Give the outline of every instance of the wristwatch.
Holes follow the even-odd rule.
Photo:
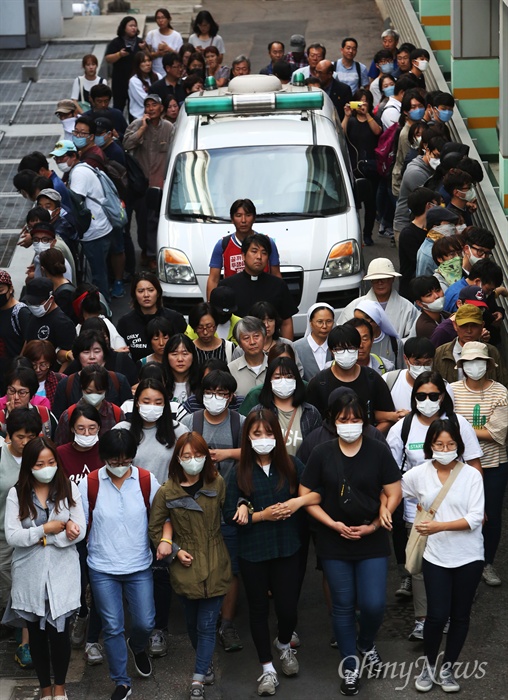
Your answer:
[[[242,498],[238,500],[237,507],[241,506],[242,505],[246,505],[248,509],[249,514],[253,514],[255,509],[251,502],[243,498]]]

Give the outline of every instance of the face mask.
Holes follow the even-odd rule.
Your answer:
[[[36,254],[39,255],[43,252],[50,249],[51,247],[51,243],[34,242],[33,244],[33,248]]]
[[[424,72],[427,70],[428,66],[428,61],[426,60],[420,60],[415,62],[418,69],[422,72]]]
[[[28,307],[33,315],[37,317],[43,317],[46,313],[46,306],[47,302],[43,303],[45,304],[32,306],[33,305],[28,305]]]
[[[88,137],[78,137],[74,136],[73,135],[72,140],[77,149],[79,149],[84,148],[87,144]]]
[[[203,403],[207,411],[212,415],[220,415],[227,407],[228,403],[228,399],[223,397],[209,396],[203,395]]]
[[[358,351],[356,348],[354,351],[344,350],[338,350],[333,353],[335,362],[343,369],[349,369],[353,367],[357,362],[358,358]]]
[[[453,110],[441,110],[437,109],[437,113],[440,121],[444,123],[448,122],[452,117],[453,114]]]
[[[440,158],[436,158],[432,157],[429,160],[429,166],[435,171],[440,164]]]
[[[411,146],[414,150],[418,150],[420,148],[421,142],[421,136],[417,136],[413,141],[411,145]]]
[[[383,91],[384,95],[388,97],[393,96],[395,88],[394,84],[390,86],[385,87],[387,88],[383,88]]]
[[[119,478],[122,478],[128,471],[130,469],[132,465],[116,466],[112,466],[106,463],[106,467],[109,472],[115,476]]]
[[[62,162],[58,164],[59,169],[65,174],[70,172],[72,168],[71,167],[67,162]]]
[[[278,397],[282,399],[288,398],[294,394],[296,387],[296,380],[292,378],[283,377],[271,381],[272,390],[274,394]]]
[[[47,484],[52,481],[57,471],[58,467],[57,466],[51,467],[53,466],[49,466],[36,470],[32,470],[32,473],[35,479],[41,483]]]
[[[380,64],[380,69],[383,74],[391,74],[394,69],[394,64],[395,63],[391,62],[390,63]]]
[[[336,428],[338,436],[343,440],[348,443],[354,442],[361,436],[363,429],[363,421],[362,423],[346,424],[336,424]]]
[[[275,447],[277,441],[273,438],[263,438],[259,439],[251,439],[251,443],[252,447],[256,453],[262,455],[269,454]]]
[[[438,268],[438,272],[442,275],[445,281],[449,286],[462,278],[462,259],[460,256],[456,256],[451,259],[440,264]]]
[[[69,117],[60,121],[61,124],[64,130],[64,131],[71,132],[74,128],[76,120],[76,117]]]
[[[429,418],[437,413],[440,409],[440,401],[432,401],[428,398],[423,401],[416,401],[416,406],[418,411],[424,416]]]
[[[432,230],[442,234],[444,236],[455,235],[456,233],[456,228],[453,224],[449,223],[445,223],[447,224],[443,224],[436,226],[432,227]]]
[[[99,438],[98,434],[92,435],[85,435],[75,434],[74,439],[75,443],[80,447],[85,448],[90,448],[94,446],[98,442]]]
[[[9,300],[7,292],[3,294],[0,294],[0,308],[2,308],[7,304]]]
[[[102,148],[105,144],[105,135],[96,135],[95,138],[95,143],[98,147]]]
[[[432,366],[418,366],[410,364],[408,367],[408,370],[410,375],[413,379],[417,379],[422,373],[428,371],[432,371]]]
[[[475,200],[477,196],[475,188],[472,185],[471,187],[467,192],[463,192],[461,191],[457,193],[458,198],[462,200],[467,202],[471,202]]]
[[[458,455],[456,450],[452,451],[444,452],[437,451],[433,451],[433,459],[443,465],[447,465],[456,460]]]
[[[200,473],[203,469],[206,459],[205,455],[201,457],[194,457],[187,460],[178,459],[184,471],[190,476],[194,476]]]
[[[432,302],[428,304],[424,304],[422,303],[425,308],[433,312],[440,312],[443,310],[444,306],[444,297],[439,297]]]
[[[425,113],[425,108],[422,107],[420,108],[411,109],[408,113],[409,117],[412,121],[420,121],[423,117]],[[421,141],[421,137],[417,137],[420,138]]]
[[[97,406],[104,400],[106,393],[105,392],[101,393],[83,393],[82,398],[88,403],[93,406]]]
[[[471,248],[468,246],[469,251],[469,255],[468,255],[471,266],[483,259],[476,256],[471,252]]]
[[[464,361],[462,364],[462,368],[467,377],[471,378],[473,380],[477,380],[482,379],[485,375],[487,371],[487,360],[475,359],[476,360]]]
[[[141,417],[144,421],[151,422],[155,422],[160,419],[162,415],[164,410],[164,406],[156,405],[139,405],[138,409]]]

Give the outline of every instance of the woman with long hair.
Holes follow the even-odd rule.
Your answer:
[[[303,469],[302,463],[287,454],[278,419],[272,411],[263,409],[249,414],[243,428],[240,460],[235,474],[229,479],[224,514],[225,522],[238,525],[238,546],[239,566],[248,601],[251,633],[262,669],[258,689],[258,695],[274,695],[279,682],[272,660],[270,633],[268,622],[270,606],[269,590],[272,595],[278,622],[278,636],[274,643],[280,658],[283,674],[294,677],[300,669],[295,653],[290,644],[297,622],[297,605],[300,587],[300,555],[301,543],[297,512],[303,506],[320,503],[320,495],[310,492],[302,497],[298,497],[298,487]]]
[[[209,46],[215,46],[219,51],[221,62],[226,51],[222,37],[218,34],[219,28],[209,11],[203,10],[197,14],[193,24],[193,34],[190,35],[189,42],[198,51],[203,53],[205,48]]]
[[[177,441],[169,469],[169,477],[158,492],[151,509],[149,531],[152,542],[157,551],[157,560],[172,557],[169,569],[173,590],[184,602],[188,633],[196,655],[190,697],[197,700],[205,698],[203,685],[214,683],[214,672],[212,662],[216,638],[216,626],[223,599],[231,584],[231,569],[229,556],[221,532],[221,510],[224,504],[226,488],[224,481],[214,466],[205,439],[195,431],[181,436]]]
[[[183,42],[181,34],[174,29],[171,24],[171,16],[169,12],[166,8],[158,8],[155,13],[155,18],[157,25],[157,29],[149,31],[146,38],[146,42],[150,57],[153,62],[153,70],[162,75],[165,73],[162,62],[163,55],[173,52],[178,52],[182,46]]]
[[[196,390],[198,386],[198,380],[199,366],[195,344],[187,336],[182,333],[178,333],[172,336],[166,345],[163,358],[163,367],[166,377],[166,390],[171,401],[175,401],[183,404]]]
[[[143,52],[139,52],[134,57],[133,68],[133,72],[129,82],[128,90],[129,102],[129,113],[131,120],[142,118],[145,112],[144,102],[147,96],[151,91],[151,86],[162,77],[162,73],[157,72],[154,70],[150,56]]]
[[[65,683],[71,652],[69,629],[71,617],[80,606],[80,566],[75,544],[84,539],[86,530],[85,519],[80,495],[76,485],[68,480],[62,468],[55,445],[48,438],[38,437],[27,443],[23,451],[18,482],[9,492],[6,505],[5,530],[7,543],[14,547],[12,558],[12,586],[10,603],[2,621],[19,626],[28,626],[32,659],[39,681],[41,698],[53,698],[57,700],[66,700]],[[54,684],[50,681],[53,670]]]
[[[82,66],[84,73],[82,76],[75,78],[71,92],[71,98],[76,106],[76,112],[80,114],[87,110],[91,109],[89,93],[92,87],[99,84],[106,83],[106,79],[97,75],[99,65],[97,57],[92,54],[85,54],[82,59]]]
[[[128,92],[129,80],[133,73],[134,55],[145,50],[146,45],[145,41],[139,38],[139,29],[136,18],[132,16],[126,16],[121,19],[117,29],[117,36],[107,45],[105,58],[107,62],[113,66],[112,75],[113,106],[123,112],[128,99]]]

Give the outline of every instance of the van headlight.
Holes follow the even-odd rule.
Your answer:
[[[164,248],[159,251],[158,266],[158,276],[161,281],[172,284],[185,284],[192,285],[197,283],[195,274],[188,258],[182,251],[170,248]]]
[[[346,276],[358,273],[360,270],[360,253],[357,241],[350,239],[343,242],[335,244],[330,251],[323,270],[322,279],[328,279]]]

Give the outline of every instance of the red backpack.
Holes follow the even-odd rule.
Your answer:
[[[389,176],[393,167],[395,161],[399,138],[400,128],[398,123],[394,123],[387,129],[383,132],[379,138],[377,147],[375,149],[376,164],[379,175],[385,178]]]
[[[115,404],[111,403],[116,423],[121,422],[122,420],[122,412],[120,407],[119,407]],[[77,405],[78,404],[74,404],[68,407],[67,412],[68,420],[70,423],[70,419],[73,412]]]
[[[91,472],[87,478],[87,493],[89,506],[88,533],[90,530],[93,518],[93,511],[96,504],[99,488],[99,471],[98,469]],[[150,509],[151,477],[151,473],[144,469],[138,467],[139,477],[139,482],[145,505],[147,513],[149,519]]]

